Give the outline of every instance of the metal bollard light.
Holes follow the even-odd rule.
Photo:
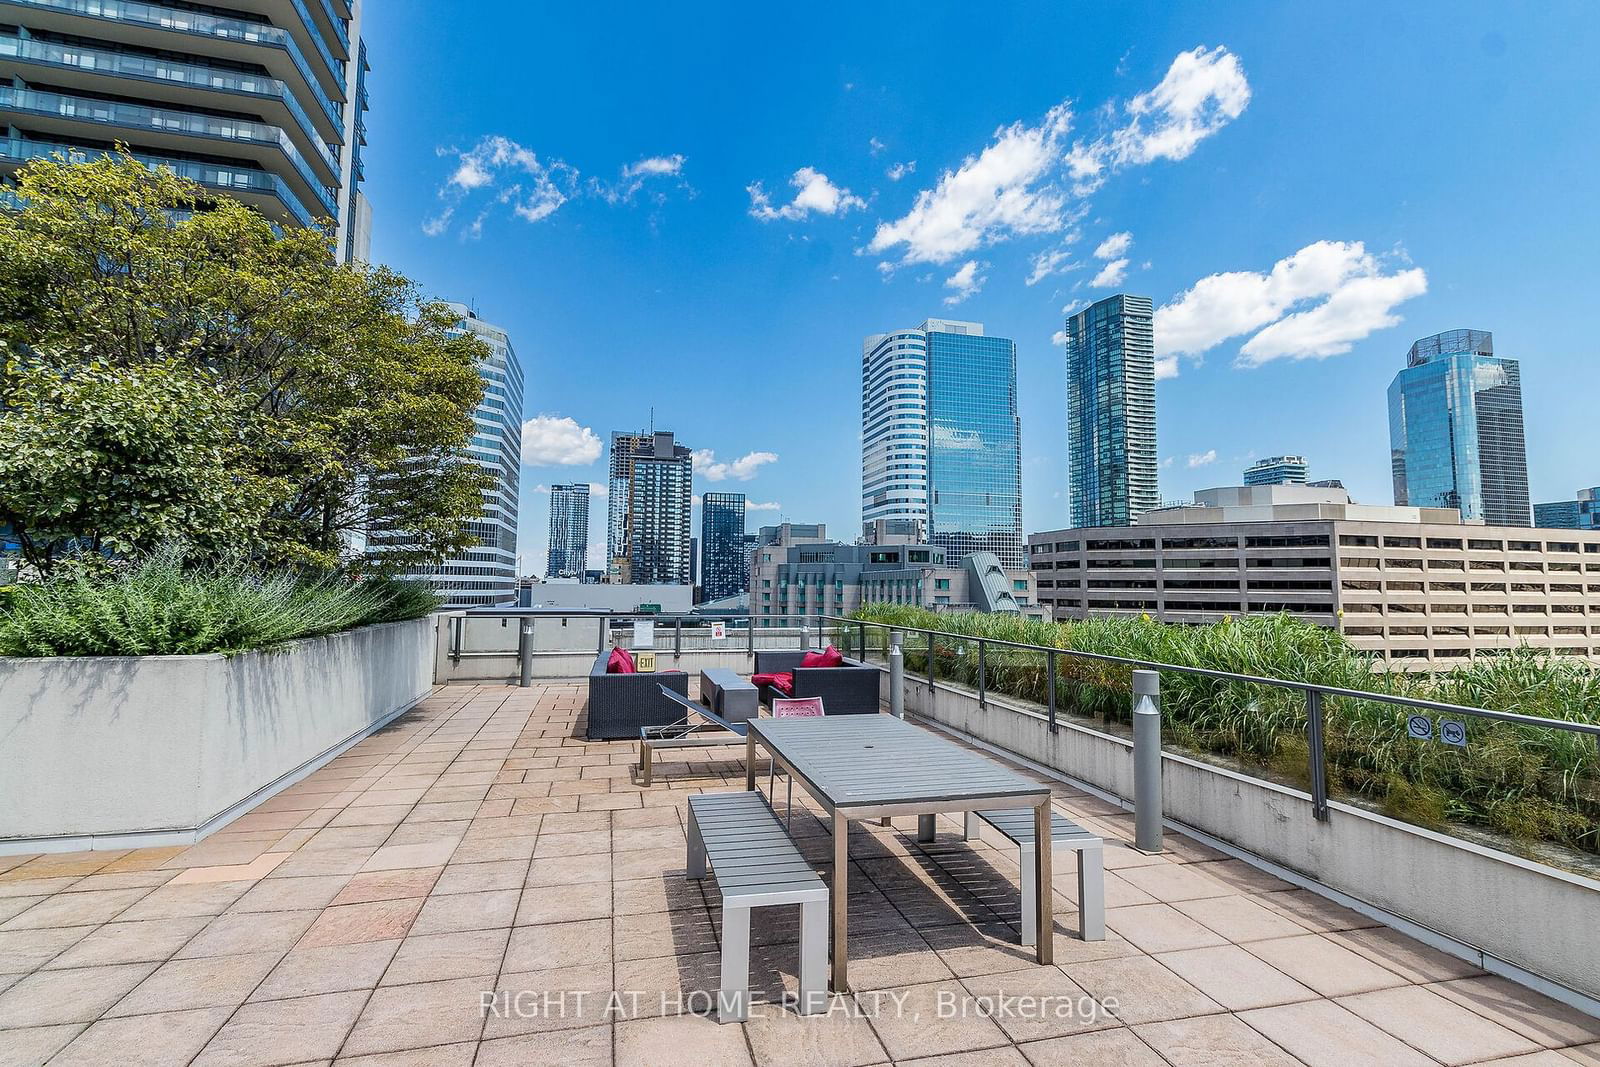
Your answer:
[[[802,650],[810,650],[810,630],[809,625],[803,623],[801,627],[800,636],[800,646]]]
[[[890,634],[891,647],[888,655],[889,669],[890,703],[891,714],[900,719],[905,718],[904,699],[905,694],[904,671],[904,659],[901,646],[902,634],[897,631]]]
[[[532,654],[534,631],[534,620],[530,617],[525,616],[520,620],[518,649],[519,663],[519,687],[530,687],[532,682]]]
[[[1135,848],[1144,853],[1158,853],[1163,851],[1163,835],[1160,688],[1159,673],[1154,671],[1133,671],[1134,772],[1135,784]]]

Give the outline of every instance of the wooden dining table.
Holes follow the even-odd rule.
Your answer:
[[[936,815],[977,810],[1033,808],[1036,832],[1034,836],[1037,920],[1037,960],[1049,965],[1053,955],[1050,786],[1028,779],[997,762],[934,733],[891,716],[879,714],[786,719],[760,718],[748,721],[745,788],[757,789],[756,765],[758,748],[817,801],[831,819],[832,846],[830,987],[837,992],[848,991],[848,829],[852,819],[918,815],[918,840],[933,840]]]

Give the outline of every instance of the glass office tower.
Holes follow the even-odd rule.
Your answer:
[[[1073,527],[1124,526],[1132,524],[1141,513],[1159,506],[1152,301],[1147,297],[1119,294],[1094,303],[1065,321],[1070,512]]]
[[[1600,530],[1600,486],[1579,490],[1575,500],[1533,504],[1534,525],[1541,528],[1594,530]],[[1,537],[4,529],[0,529]]]
[[[864,529],[870,528],[877,519],[910,518],[926,523],[928,498],[927,383],[927,341],[922,329],[871,335],[863,342],[862,367],[862,517]]]
[[[284,226],[310,226],[325,218],[333,221],[334,254],[340,261],[367,258],[371,210],[362,191],[368,59],[360,36],[362,0],[235,0],[223,5],[125,0],[9,0],[0,9],[0,180],[33,159],[58,155],[75,162],[98,158],[122,143],[142,164],[166,167],[215,193],[239,199]]]
[[[929,543],[945,547],[953,558],[980,551],[995,552],[1004,567],[1022,567],[1020,421],[1017,412],[1015,342],[985,334],[981,323],[929,319],[916,329],[868,336],[863,344],[862,459],[863,531],[869,535],[878,519],[907,519],[922,522]]]
[[[550,501],[550,525],[546,577],[582,579],[587,569],[587,551],[590,502],[590,486],[586,483],[552,486]]]
[[[746,498],[742,493],[707,492],[702,497],[702,518],[700,544],[701,560],[699,581],[703,601],[712,601],[734,596],[747,591],[749,578],[748,558],[745,544]]]
[[[491,476],[491,484],[483,493],[481,513],[466,525],[474,541],[464,552],[433,567],[406,576],[429,582],[451,608],[513,604],[517,597],[518,490],[521,465],[521,433],[524,386],[521,364],[505,331],[478,318],[465,304],[446,303],[460,319],[456,332],[470,332],[488,344],[489,356],[478,365],[485,386],[484,397],[472,414],[474,429],[465,454]],[[375,547],[404,540],[404,534],[380,531],[372,536]]]
[[[946,548],[949,559],[975,552],[994,552],[1003,567],[1023,567],[1020,456],[1020,421],[1017,408],[1015,343],[1009,339],[984,335],[982,324],[929,320],[922,325],[927,347],[928,495],[928,543]]]
[[[1529,526],[1530,508],[1519,363],[1494,356],[1491,332],[1458,329],[1418,340],[1408,352],[1407,367],[1397,374],[1388,391],[1394,497],[1397,506],[1458,508],[1463,518],[1504,526]]]

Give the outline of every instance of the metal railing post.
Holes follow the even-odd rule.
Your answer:
[[[933,631],[927,631],[927,660],[928,696],[930,710],[933,701],[935,676],[934,656],[935,646],[935,635]]]
[[[810,630],[808,622],[802,621],[800,637],[800,646],[802,650],[810,650]]]
[[[1314,689],[1306,691],[1307,705],[1310,786],[1314,819],[1325,822],[1329,820],[1326,759],[1324,734],[1325,718],[1322,691]]]
[[[459,665],[463,653],[464,639],[465,616],[458,615],[450,618],[452,639],[451,660],[453,665]]]
[[[674,656],[675,660],[681,658],[682,650],[683,622],[681,615],[675,620],[674,639]]]
[[[598,620],[599,625],[598,632],[598,642],[597,651],[601,652],[605,652],[607,648],[608,628],[608,617],[603,615]]]
[[[1058,731],[1056,702],[1057,698],[1056,690],[1057,678],[1056,653],[1052,650],[1047,653],[1047,681],[1048,697],[1047,702],[1049,727],[1052,732]]]
[[[525,688],[532,685],[532,658],[534,631],[534,619],[525,615],[520,621],[518,650],[519,664],[519,686]]]
[[[1133,750],[1135,787],[1135,848],[1144,853],[1160,853],[1163,849],[1161,723],[1159,702],[1160,684],[1159,674],[1155,671],[1135,670],[1133,674],[1133,704],[1134,736]]]
[[[985,642],[979,638],[977,642],[978,652],[978,699],[980,709],[986,709],[986,649]]]
[[[867,645],[867,630],[865,622],[858,623],[858,635],[859,641],[858,656],[862,663],[868,662]]]
[[[755,650],[755,618],[753,615],[747,618],[747,654],[753,657]]]
[[[905,715],[904,704],[905,691],[904,680],[904,660],[901,644],[903,635],[898,632],[891,632],[889,638],[891,647],[888,654],[891,713],[897,718],[903,719]]]

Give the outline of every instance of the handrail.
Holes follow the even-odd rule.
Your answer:
[[[821,620],[852,626],[947,637],[975,643],[1071,656],[1140,669],[1176,672],[1228,681],[1243,682],[1324,695],[1379,702],[1448,714],[1461,714],[1524,725],[1541,726],[1600,737],[1600,724],[1548,718],[1422,699],[1394,694],[1384,694],[1289,679],[1272,678],[1151,661],[1053,646],[1037,645],[994,638],[980,638],[947,631],[823,615]]]

